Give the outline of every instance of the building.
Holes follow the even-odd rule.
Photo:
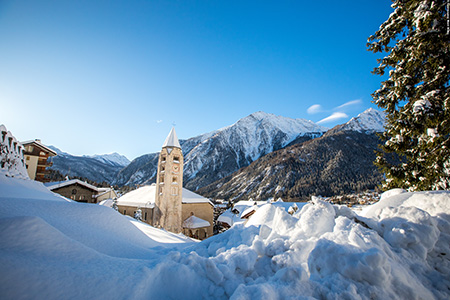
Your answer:
[[[31,180],[34,180],[38,181],[43,182],[49,181],[44,177],[47,173],[46,168],[51,166],[53,164],[48,159],[58,154],[51,149],[42,144],[40,140],[37,139],[33,141],[28,141],[22,142],[24,149],[24,157],[28,174]]]
[[[117,195],[113,188],[98,188],[88,183],[82,181],[78,179],[69,180],[58,182],[50,182],[45,184],[48,189],[65,197],[78,202],[91,203],[98,203],[104,200],[109,199],[116,199]]]
[[[172,128],[162,147],[162,149],[159,155],[156,184],[155,205],[153,219],[153,225],[157,227],[161,227],[169,231],[177,233],[182,231],[183,227],[182,222],[182,204],[183,158],[182,150],[175,132],[175,128]]]
[[[213,235],[214,206],[209,199],[203,197],[193,192],[183,188],[183,154],[174,128],[172,128],[162,147],[159,157],[156,183],[151,185],[144,186],[134,191],[128,193],[118,199],[117,204],[119,210],[122,214],[134,217],[138,210],[140,209],[143,221],[155,227],[161,228],[176,233],[183,233],[188,236],[200,239],[203,239]]]

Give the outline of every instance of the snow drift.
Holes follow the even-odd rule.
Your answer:
[[[0,294],[7,299],[224,299],[338,299],[448,299],[450,295],[450,248],[450,192],[409,193],[397,191],[385,195],[380,202],[357,214],[347,207],[337,206],[315,199],[291,216],[283,209],[270,204],[260,207],[245,225],[236,225],[224,233],[198,243],[143,225],[134,225],[129,219],[106,207],[71,202],[48,191],[39,183],[7,177],[2,174],[0,178],[0,276]]]

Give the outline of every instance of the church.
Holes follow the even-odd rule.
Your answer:
[[[171,232],[180,233],[199,239],[204,239],[213,235],[213,205],[210,200],[199,195],[193,192],[183,188],[183,155],[181,147],[174,128],[172,128],[162,147],[159,157],[156,178],[156,183],[142,187],[126,194],[117,200],[117,204],[119,212],[125,215],[135,216],[138,211],[143,221],[155,227],[164,229]]]

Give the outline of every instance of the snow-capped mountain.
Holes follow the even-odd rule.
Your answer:
[[[338,130],[350,130],[362,132],[383,132],[385,124],[385,113],[374,109],[370,108],[359,114],[357,117],[354,117],[349,121],[341,126]]]
[[[52,158],[53,166],[49,169],[57,170],[64,176],[73,176],[85,178],[97,182],[106,182],[111,183],[116,177],[118,173],[123,167],[123,166],[111,161],[87,156],[77,156],[64,152],[53,146],[48,146],[58,154],[58,155]]]
[[[184,170],[185,186],[189,189],[195,190],[199,188],[231,174],[241,168],[247,166],[255,160],[275,150],[281,149],[298,137],[302,136],[313,138],[322,134],[328,129],[305,119],[293,119],[262,112],[256,112],[238,121],[234,124],[198,138],[193,138],[197,143],[193,148],[191,138],[182,144],[185,162]]]
[[[229,126],[185,140],[180,140],[184,156],[184,186],[191,190],[196,190],[211,184],[223,178],[230,176],[235,172],[269,153],[292,145],[305,143],[310,140],[319,138],[327,131],[326,135],[331,135],[339,132],[354,131],[363,134],[373,134],[373,132],[383,131],[384,114],[373,109],[368,109],[346,123],[329,130],[310,121],[302,119],[293,119],[262,112],[257,112],[241,119]],[[105,156],[87,157],[71,157],[64,162],[57,162],[62,157],[54,159],[54,168],[61,170],[64,175],[69,173],[95,180],[107,181],[120,186],[127,185],[134,185],[154,182],[157,168],[158,153],[150,153],[137,158],[124,167],[118,165],[117,161],[105,159]],[[57,151],[62,156],[67,156],[68,154]],[[371,146],[370,152],[375,149]]]
[[[247,166],[252,162],[262,156],[275,150],[283,148],[297,138],[302,137],[310,139],[321,135],[328,129],[305,119],[293,119],[262,112],[257,112],[239,120],[234,124],[212,132],[207,133],[185,140],[180,140],[185,162],[184,169],[184,184],[188,189],[195,190],[231,174],[241,168]],[[118,178],[114,183],[119,185],[128,184],[140,184],[153,178],[156,172],[157,156],[152,154],[139,157],[132,162],[125,169],[121,171]]]
[[[331,196],[351,193],[355,191],[359,192],[374,188],[382,181],[382,175],[373,163],[379,139],[374,133],[351,130],[347,131],[340,131],[330,130],[321,137],[281,149],[264,156],[229,176],[196,191],[205,197],[235,200],[266,200],[272,197],[291,201],[308,200],[311,195]]]
[[[108,164],[116,165],[124,167],[128,165],[130,163],[129,159],[124,156],[114,152],[115,153],[99,155],[86,156],[84,157],[88,157],[93,158]]]

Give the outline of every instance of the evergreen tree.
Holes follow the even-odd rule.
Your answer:
[[[135,219],[141,221],[142,221],[142,212],[140,208],[138,208],[135,213],[134,216]]]
[[[117,202],[117,198],[115,198],[114,197],[113,202],[112,208],[116,211],[120,210],[118,208]]]
[[[372,94],[375,103],[387,112],[386,129],[383,135],[384,141],[375,163],[386,173],[385,189],[400,187],[410,190],[437,190],[450,188],[450,102],[449,89],[450,63],[450,33],[449,2],[445,0],[394,0],[392,5],[394,11],[375,34],[369,37],[367,46],[369,51],[387,53],[385,57],[378,60],[379,65],[372,73],[380,75],[389,74],[388,79],[381,83],[381,87]],[[396,155],[399,159],[389,160],[390,153]]]

